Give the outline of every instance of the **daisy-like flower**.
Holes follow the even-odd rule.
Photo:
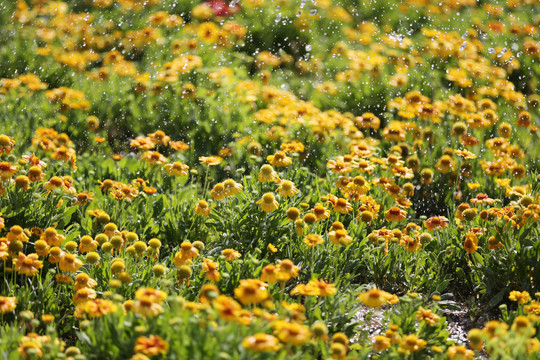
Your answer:
[[[225,189],[223,183],[217,183],[210,192],[214,200],[220,200],[224,198],[225,198]]]
[[[48,245],[53,246],[60,247],[64,240],[65,240],[65,236],[58,233],[56,229],[51,227],[45,229],[40,238],[42,240],[46,241]]]
[[[65,272],[76,272],[83,264],[81,260],[77,258],[77,256],[73,254],[69,253],[65,253],[65,254],[60,261],[59,265],[60,269],[61,270]]]
[[[442,229],[446,228],[449,222],[449,221],[446,217],[442,216],[433,216],[435,217],[431,217],[424,222],[424,226],[429,230]]]
[[[148,296],[144,296],[139,299],[133,302],[131,309],[132,312],[137,314],[143,317],[154,317],[158,315],[163,312],[163,307],[152,298]]]
[[[38,255],[34,253],[27,256],[20,252],[16,260],[14,260],[14,266],[17,273],[26,275],[27,276],[32,276],[37,275],[39,271],[43,266],[42,262],[38,259]]]
[[[287,259],[284,259],[278,264],[277,269],[277,273],[276,273],[278,281],[287,281],[291,279],[292,278],[297,277],[299,272],[300,268],[294,264],[291,260]]]
[[[309,247],[313,247],[324,243],[324,241],[323,237],[317,234],[310,234],[305,237],[304,236],[303,242]]]
[[[279,195],[285,198],[290,197],[292,197],[298,194],[299,190],[298,190],[293,182],[286,180],[282,180],[279,184],[279,185],[276,191],[277,191]]]
[[[210,208],[208,203],[204,200],[199,200],[195,206],[195,213],[202,216],[208,216],[210,213]]]
[[[353,210],[352,206],[346,199],[340,198],[333,204],[333,210],[342,214],[346,214],[351,211]]]
[[[205,274],[206,279],[210,281],[217,282],[221,279],[221,275],[218,270],[219,264],[209,259],[204,259],[202,265],[202,271],[201,273]]]
[[[267,299],[269,295],[266,288],[267,284],[257,279],[245,279],[240,281],[240,285],[234,289],[234,293],[236,297],[242,304],[246,305],[257,304],[261,303]]]
[[[232,179],[228,179],[223,182],[224,191],[223,192],[225,196],[225,197],[232,196],[236,195],[237,194],[243,190],[243,186]]]
[[[214,166],[219,165],[222,161],[223,159],[219,156],[210,156],[208,157],[199,157],[199,162],[204,165]]]
[[[0,162],[0,179],[6,179],[10,178],[18,171],[18,167],[14,166],[8,162]]]
[[[406,211],[394,206],[389,209],[386,213],[385,218],[388,221],[401,221],[405,219],[407,214]]]
[[[88,192],[89,191],[84,191],[75,195],[77,200],[76,201],[74,204],[74,205],[78,205],[82,206],[86,205],[95,199],[93,199],[94,193]]]
[[[28,242],[29,238],[25,233],[22,227],[17,225],[15,225],[10,228],[10,230],[6,236],[6,239],[10,242],[12,242],[18,240],[22,242]]]
[[[272,193],[265,193],[262,198],[258,201],[257,200],[257,204],[260,204],[262,210],[266,212],[270,212],[279,208],[279,204]]]
[[[261,182],[279,182],[279,177],[272,166],[267,164],[266,164],[261,167],[261,168],[258,175],[258,180]]]
[[[189,173],[189,166],[185,165],[180,162],[176,161],[175,163],[163,165],[166,171],[169,175],[176,176],[187,176]]]
[[[152,151],[147,151],[142,155],[141,159],[146,162],[150,163],[151,166],[160,165],[161,165],[167,162],[167,158],[160,153],[156,151],[150,152]]]
[[[254,352],[276,352],[280,350],[281,346],[279,339],[272,335],[261,333],[254,334],[256,335],[246,337],[242,342],[242,346]]]
[[[165,355],[169,348],[169,343],[158,335],[151,335],[147,337],[142,336],[137,339],[133,350],[137,353],[142,353],[148,356],[153,357],[159,355]]]
[[[286,155],[287,154],[283,151],[277,151],[274,155],[270,155],[267,157],[267,161],[272,165],[278,167],[286,167],[292,164],[292,159]]]
[[[377,289],[372,289],[367,291],[360,294],[359,297],[360,300],[363,304],[373,308],[380,308],[390,300],[393,295],[383,290]]]
[[[310,211],[316,216],[318,222],[319,221],[324,220],[330,217],[330,211],[327,209],[321,204],[316,204],[314,208]]]
[[[12,150],[13,150],[15,143],[15,141],[10,137],[4,134],[0,134],[0,155],[9,155]]]
[[[232,261],[241,257],[242,255],[237,251],[233,249],[225,249],[222,251],[222,255],[225,257],[225,261]]]
[[[469,253],[473,254],[477,251],[478,247],[478,239],[477,235],[471,232],[468,232],[465,237],[464,244],[464,249]]]
[[[19,300],[15,297],[8,297],[0,296],[0,313],[3,314],[14,311],[17,305],[18,301]]]

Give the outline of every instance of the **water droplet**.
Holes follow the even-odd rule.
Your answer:
[[[313,10],[310,10],[309,14],[312,16],[316,14],[317,12],[317,10],[315,9],[311,9]]]

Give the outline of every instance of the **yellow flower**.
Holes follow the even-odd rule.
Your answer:
[[[184,241],[181,245],[181,251],[177,252],[174,258],[174,264],[178,267],[186,264],[188,265],[192,263],[192,259],[199,256],[199,250],[195,247],[188,241]]]
[[[225,189],[223,183],[217,183],[213,188],[210,193],[214,200],[220,200],[224,198],[225,198]]]
[[[32,276],[36,275],[43,266],[42,262],[38,259],[38,255],[34,253],[27,256],[22,253],[19,253],[18,258],[14,262],[14,266],[17,273],[26,275],[27,276]]]
[[[11,151],[12,151],[15,144],[15,141],[10,137],[4,134],[0,134],[0,155],[9,155]]]
[[[473,254],[477,251],[478,247],[478,239],[477,235],[471,232],[467,232],[464,242],[464,249],[469,253]]]
[[[278,175],[275,171],[271,165],[266,164],[261,167],[261,168],[258,175],[258,180],[261,182],[277,182],[280,180]]]
[[[391,339],[385,336],[381,335],[377,335],[373,343],[372,347],[374,351],[378,352],[383,351],[390,348],[391,344]]]
[[[223,160],[221,157],[217,156],[210,156],[208,157],[199,157],[199,160],[201,164],[205,165],[214,166],[219,165],[222,161]]]
[[[324,297],[334,295],[337,291],[334,284],[329,283],[322,280],[314,279],[307,283],[306,288],[308,294],[314,296],[319,296]]]
[[[432,326],[436,325],[440,320],[440,317],[436,314],[435,314],[430,310],[425,309],[422,307],[420,307],[416,314],[418,322],[424,321],[428,324]]]
[[[339,198],[333,205],[333,210],[340,213],[345,214],[346,214],[353,209],[351,204],[345,199],[341,198]]]
[[[203,261],[202,268],[202,272],[200,273],[204,273],[206,277],[206,279],[210,281],[217,282],[221,279],[221,274],[217,271],[219,264],[208,259],[204,259]]]
[[[18,167],[14,166],[7,162],[0,162],[0,179],[6,179],[10,178],[18,171]]]
[[[304,236],[303,242],[309,246],[307,247],[313,247],[324,243],[324,239],[320,235],[316,234],[310,234],[305,237]]]
[[[526,291],[521,292],[517,291],[511,291],[509,296],[509,300],[518,302],[520,304],[527,304],[531,299],[530,294]]]
[[[225,197],[232,196],[236,195],[237,194],[243,190],[243,186],[241,184],[237,183],[232,179],[226,179],[223,184],[224,190],[223,192]]]
[[[202,216],[208,216],[210,213],[210,208],[208,204],[205,200],[199,200],[196,205],[195,208],[195,213]]]
[[[256,335],[246,337],[242,342],[242,346],[255,352],[276,352],[280,350],[281,346],[279,340],[275,336],[267,334],[261,333],[254,334]]]
[[[286,180],[284,180],[280,182],[278,187],[276,191],[277,191],[279,195],[285,198],[295,196],[299,191],[295,186],[293,182]]]
[[[292,164],[292,159],[286,155],[286,153],[282,151],[277,151],[274,155],[270,155],[267,157],[267,161],[272,165],[278,167],[286,167]]]
[[[142,336],[138,338],[135,343],[134,350],[137,353],[142,353],[151,357],[159,355],[165,355],[169,348],[169,343],[158,335],[151,335],[147,337]]]
[[[75,254],[66,253],[62,258],[60,261],[59,265],[60,269],[61,270],[65,272],[76,272],[83,264],[81,260],[77,258]]]
[[[222,251],[222,255],[225,256],[225,261],[231,261],[240,258],[242,255],[237,251],[233,249],[225,249]]]
[[[278,264],[277,269],[277,273],[276,273],[278,281],[287,281],[291,279],[292,278],[297,277],[299,272],[300,268],[294,264],[291,260],[287,259],[284,259]]]
[[[449,359],[470,360],[474,359],[475,355],[474,351],[468,349],[463,346],[453,345],[447,350],[446,356],[447,355]]]
[[[360,294],[359,298],[362,303],[368,306],[373,308],[377,308],[381,307],[388,302],[392,298],[392,294],[382,290],[378,289],[372,289],[367,291]]]
[[[347,230],[343,229],[336,229],[338,230],[333,230],[329,232],[329,238],[333,244],[338,245],[346,246],[350,244],[353,240],[351,236],[349,236]]]
[[[279,204],[272,193],[265,193],[262,198],[258,201],[255,203],[260,204],[262,210],[266,212],[270,212],[279,208]]]
[[[257,304],[261,303],[268,298],[269,294],[266,288],[266,284],[260,280],[256,279],[245,279],[240,281],[240,285],[234,289],[234,294],[242,304],[247,305]]]
[[[419,351],[427,345],[427,342],[424,340],[419,338],[414,334],[410,334],[412,335],[407,335],[403,337],[401,342],[400,345],[400,349],[411,352]]]
[[[260,278],[261,281],[269,283],[273,283],[277,282],[277,274],[278,268],[274,265],[269,265],[265,266],[262,270],[262,272]]]
[[[178,176],[187,176],[189,173],[189,166],[183,164],[177,161],[175,163],[163,165],[166,171],[169,175]]]
[[[160,153],[156,151],[152,152],[148,151],[142,155],[141,159],[149,163],[152,166],[165,164],[163,163],[167,162],[167,158]]]
[[[386,213],[385,218],[388,221],[401,221],[405,219],[407,214],[406,211],[394,206],[389,209]]]
[[[158,303],[152,297],[146,296],[142,296],[141,298],[133,302],[131,309],[131,311],[141,316],[146,317],[154,317],[163,312],[162,306]]]
[[[96,299],[96,293],[93,289],[89,288],[82,288],[78,290],[77,291],[73,297],[73,302],[76,304],[81,304],[87,301]]]
[[[15,297],[8,297],[0,296],[0,313],[3,314],[14,311],[17,305],[18,301],[19,300]]]
[[[273,326],[274,332],[281,342],[288,344],[299,345],[306,343],[310,339],[311,335],[309,328],[305,326],[298,323],[290,322],[283,320],[277,320]]]

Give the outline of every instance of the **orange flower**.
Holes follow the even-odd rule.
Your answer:
[[[297,323],[290,322],[283,320],[278,320],[273,326],[274,331],[277,337],[283,342],[287,344],[300,345],[305,343],[310,340],[311,334],[308,327]]]
[[[266,288],[267,284],[257,279],[245,279],[240,281],[240,285],[234,289],[234,293],[241,303],[245,305],[257,304],[261,303],[268,298],[269,294]]]
[[[93,198],[94,194],[90,192],[86,191],[84,191],[75,195],[77,200],[76,201],[74,204],[74,205],[78,205],[83,206],[89,204],[87,203],[93,201]]]
[[[377,308],[381,307],[388,302],[392,298],[392,294],[382,290],[378,289],[372,289],[367,291],[360,294],[359,298],[362,303],[368,306],[373,308]]]
[[[166,164],[164,167],[166,171],[169,175],[178,176],[187,176],[189,173],[189,166],[185,165],[180,162],[177,161],[171,164]]]
[[[242,346],[252,351],[257,352],[276,352],[280,350],[281,346],[279,340],[275,336],[267,334],[261,333],[254,334],[256,335],[246,337],[242,342]]]
[[[287,259],[284,259],[278,264],[277,269],[277,273],[276,273],[278,281],[287,281],[291,279],[292,278],[297,277],[299,272],[300,268],[294,264],[291,260]]]
[[[18,258],[14,262],[14,266],[17,273],[26,275],[27,276],[32,276],[36,275],[43,266],[42,262],[38,259],[38,255],[34,253],[27,256],[22,253],[19,253]]]
[[[189,149],[189,145],[182,141],[172,141],[174,142],[170,142],[169,145],[170,147],[177,151],[184,151]]]
[[[464,242],[464,249],[469,253],[473,254],[477,251],[478,247],[478,239],[477,235],[471,232],[467,232]]]
[[[237,251],[233,249],[225,249],[222,251],[222,255],[225,256],[225,261],[232,261],[241,257],[242,255]]]
[[[76,272],[83,264],[81,260],[77,258],[77,256],[73,254],[67,253],[62,257],[59,264],[60,270],[61,270],[65,272]]]
[[[17,172],[18,168],[19,167],[14,166],[7,162],[0,162],[0,179],[6,179],[10,178]]]
[[[210,208],[208,204],[205,200],[199,200],[196,205],[194,211],[195,209],[195,213],[202,216],[208,216],[210,213]]]
[[[15,141],[10,137],[6,135],[2,134],[0,136],[0,155],[5,154],[5,155],[9,155],[11,151],[12,151],[15,144]]]
[[[140,336],[142,337],[137,338],[134,348],[134,351],[138,353],[142,353],[149,356],[165,355],[169,348],[169,343],[158,335],[151,335],[148,337]]]
[[[351,204],[345,199],[341,198],[339,198],[333,205],[333,210],[340,213],[345,214],[346,214],[353,209]]]
[[[429,230],[439,229],[443,229],[447,227],[449,221],[446,217],[442,216],[433,216],[435,217],[431,217],[424,222],[424,226]]]
[[[217,271],[219,264],[208,259],[204,259],[203,261],[202,268],[202,273],[206,274],[206,279],[210,281],[217,282],[221,279],[221,274]]]
[[[292,163],[292,159],[286,155],[286,153],[282,151],[277,151],[274,155],[270,155],[267,157],[267,161],[272,165],[278,167],[284,167],[288,166]]]
[[[389,209],[386,213],[385,218],[388,221],[401,221],[405,219],[407,214],[406,211],[394,206]]]

